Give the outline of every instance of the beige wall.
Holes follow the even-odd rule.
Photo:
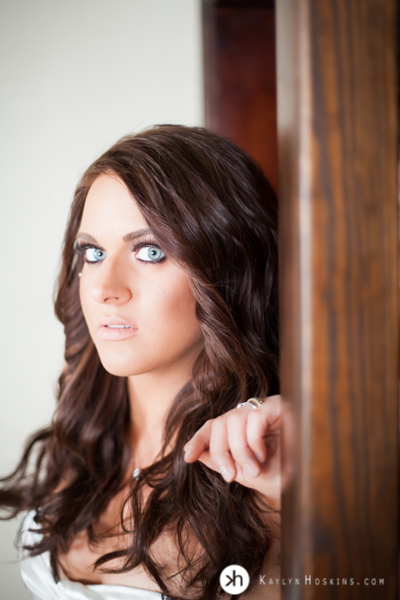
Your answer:
[[[200,0],[0,0],[0,129],[1,283],[0,310],[1,318],[0,367],[1,371],[0,474],[6,475],[15,465],[28,434],[49,423],[55,405],[54,390],[63,359],[63,332],[53,315],[52,296],[64,228],[75,184],[88,164],[122,135],[158,123],[203,124],[201,59]],[[20,579],[13,542],[18,522],[0,523],[0,600],[24,600],[30,597]]]

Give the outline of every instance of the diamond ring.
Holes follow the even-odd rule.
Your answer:
[[[259,398],[253,397],[254,398],[250,398],[246,401],[238,404],[236,407],[238,409],[246,405],[251,405],[253,409],[257,409],[263,402],[264,401]]]

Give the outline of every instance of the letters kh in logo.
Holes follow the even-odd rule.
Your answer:
[[[241,594],[248,588],[250,579],[249,574],[246,569],[238,565],[230,565],[224,569],[221,573],[220,578],[220,584],[223,590],[228,593],[235,594]]]

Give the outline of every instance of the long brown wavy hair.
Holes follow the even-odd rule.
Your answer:
[[[54,578],[58,582],[57,554],[66,552],[77,533],[86,529],[90,543],[96,542],[95,522],[118,492],[126,488],[126,500],[121,515],[121,526],[131,534],[126,549],[99,557],[94,566],[103,572],[122,573],[142,565],[164,593],[181,598],[212,600],[220,595],[219,574],[228,564],[240,564],[248,570],[254,585],[269,546],[268,507],[254,491],[234,482],[226,483],[220,474],[199,463],[186,464],[183,459],[183,446],[208,419],[216,418],[251,396],[263,397],[278,393],[277,198],[254,159],[230,142],[202,128],[164,125],[120,140],[89,167],[77,187],[67,227],[55,303],[56,315],[65,327],[65,366],[59,379],[57,405],[51,425],[31,435],[15,472],[1,479],[0,504],[9,519],[26,509],[35,509],[42,539],[29,549],[31,557],[49,551]],[[204,336],[204,349],[194,365],[192,380],[176,397],[166,421],[161,459],[143,471],[138,482],[126,476],[133,455],[129,436],[131,417],[126,378],[115,376],[104,370],[88,331],[80,304],[78,290],[82,258],[74,250],[74,241],[79,227],[87,193],[94,180],[103,172],[118,175],[133,196],[163,251],[188,271],[196,303],[196,314]],[[180,572],[180,589],[151,552],[153,543],[165,531],[172,532],[185,566]],[[124,559],[122,568],[108,569],[102,565],[115,558]],[[128,528],[123,510],[129,507],[132,525]],[[200,555],[193,550],[193,542],[204,551]],[[142,489],[151,490],[145,502]]]

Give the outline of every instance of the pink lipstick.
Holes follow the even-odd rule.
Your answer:
[[[98,325],[98,334],[99,338],[109,341],[117,341],[129,338],[136,334],[137,330],[132,324],[118,317],[111,317],[103,316],[99,318]]]

